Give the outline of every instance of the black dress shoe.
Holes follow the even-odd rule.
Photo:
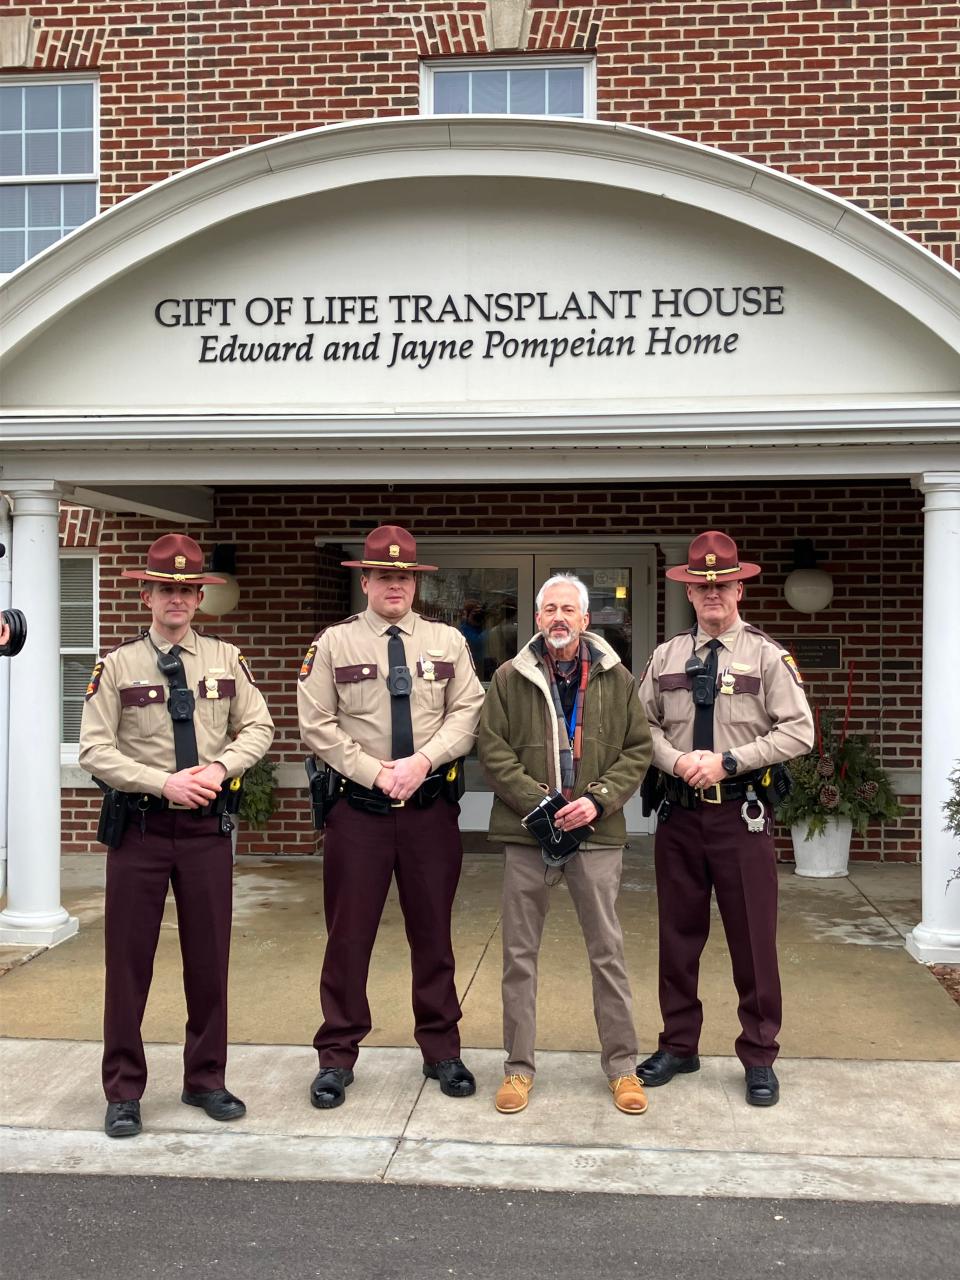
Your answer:
[[[444,1094],[451,1097],[467,1097],[476,1093],[476,1083],[474,1077],[459,1057],[443,1060],[433,1064],[423,1063],[423,1074],[428,1078],[437,1079]]]
[[[682,1057],[676,1056],[664,1050],[659,1050],[637,1066],[637,1075],[646,1086],[653,1087],[667,1084],[675,1075],[695,1072],[700,1069],[700,1061],[697,1055]]]
[[[246,1106],[241,1100],[224,1088],[206,1092],[192,1093],[184,1091],[181,1096],[181,1101],[188,1105],[202,1108],[210,1119],[221,1121],[230,1121],[242,1118],[246,1113]]]
[[[139,1100],[125,1100],[117,1102],[108,1103],[105,1119],[104,1129],[107,1136],[113,1138],[121,1138],[139,1135],[142,1129],[140,1106]]]
[[[311,1085],[310,1092],[311,1104],[320,1109],[329,1109],[341,1106],[345,1099],[345,1088],[354,1081],[354,1074],[351,1068],[328,1067],[321,1068]]]
[[[766,1066],[750,1066],[745,1069],[746,1085],[745,1095],[747,1103],[754,1106],[773,1106],[779,1101],[779,1085],[777,1077],[772,1067]]]

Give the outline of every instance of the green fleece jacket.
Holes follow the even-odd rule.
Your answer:
[[[558,723],[536,635],[515,657],[497,670],[486,695],[479,724],[478,757],[495,795],[488,834],[491,841],[536,845],[519,820],[542,800],[545,789],[559,788],[560,766]],[[623,807],[639,787],[652,758],[650,729],[639,699],[636,681],[610,646],[599,635],[585,631],[592,661],[585,693],[582,726],[582,755],[572,798],[590,794],[603,809],[586,842],[591,845],[622,845],[627,835]]]

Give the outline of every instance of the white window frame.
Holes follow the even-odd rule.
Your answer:
[[[0,175],[0,186],[17,186],[89,184],[95,183],[95,217],[101,212],[100,150],[100,83],[98,77],[87,72],[77,73],[64,72],[38,75],[0,78],[0,86],[7,88],[28,87],[44,84],[60,85],[70,83],[83,83],[93,85],[93,138],[92,172],[82,174]],[[0,272],[0,281],[7,279],[11,273]],[[39,255],[26,258],[20,269]]]
[[[576,119],[597,120],[597,97],[596,58],[592,55],[545,54],[541,55],[491,57],[465,57],[422,60],[420,64],[420,115],[434,117],[434,73],[440,71],[470,71],[518,69],[537,70],[559,67],[581,67],[584,72],[584,107],[582,116],[571,116],[546,114],[522,118],[552,120]]]
[[[100,655],[100,644],[99,553],[95,550],[80,548],[65,548],[60,551],[59,556],[60,560],[81,558],[92,561],[92,646],[60,646],[59,657],[92,654],[91,670]],[[61,764],[77,764],[79,755],[79,744],[61,742]],[[62,725],[62,677],[58,668],[58,681],[59,687],[58,704],[60,708]],[[58,612],[61,607],[60,590],[58,584]]]

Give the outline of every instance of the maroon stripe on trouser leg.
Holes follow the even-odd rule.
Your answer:
[[[184,1050],[184,1088],[190,1092],[204,1092],[223,1088],[227,1053],[227,1018],[228,970],[232,915],[232,861],[230,837],[221,834],[219,818],[197,819],[182,811],[174,816],[174,859],[171,880],[177,907],[179,939],[183,965],[183,982],[188,1014]]]
[[[462,864],[462,846],[458,824],[459,807],[440,799],[425,811],[408,806],[396,811],[397,847],[396,877],[408,941],[411,949],[413,1006],[415,1021],[415,1038],[427,1063],[460,1056],[459,1020],[462,1013],[455,986],[455,963],[451,935],[451,913]]]
[[[782,1007],[776,940],[778,884],[773,834],[749,832],[741,816],[739,802],[724,802],[709,821],[713,836],[706,846],[719,909],[731,956],[734,981],[739,997],[739,1015],[742,1031],[734,1046],[743,1066],[772,1065],[780,1049],[776,1038],[781,1027]]]
[[[324,1021],[313,1038],[321,1067],[352,1067],[357,1059],[359,1043],[372,1029],[366,991],[369,963],[395,863],[395,823],[392,815],[371,815],[354,810],[342,798],[327,818],[324,839],[324,905],[327,939],[320,980],[320,998]]]
[[[105,904],[105,977],[102,1078],[105,1097],[112,1102],[141,1098],[146,1084],[147,1070],[141,1034],[141,1024],[153,973],[153,965],[170,874],[171,850],[167,813],[148,814],[144,833],[136,820],[127,830],[120,845],[107,853]]]
[[[683,810],[677,805],[672,807],[667,821],[658,824],[655,839],[655,860],[659,929],[659,999],[664,1026],[659,1038],[659,1048],[678,1056],[690,1056],[697,1052],[703,1017],[702,1005],[698,996],[699,963],[710,929],[710,905],[712,882],[705,855],[699,811]]]

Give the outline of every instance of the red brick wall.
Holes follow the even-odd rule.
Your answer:
[[[390,493],[373,486],[334,491],[222,489],[216,494],[214,526],[192,531],[208,550],[215,542],[236,542],[243,595],[234,616],[208,624],[209,630],[242,644],[267,698],[279,730],[272,757],[299,766],[304,755],[298,741],[295,698],[296,673],[302,654],[318,627],[349,612],[349,579],[335,551],[316,551],[315,540],[358,541],[378,522],[399,522],[421,535],[555,535],[575,529],[580,536],[686,535],[705,527],[722,527],[738,540],[743,555],[765,566],[762,578],[747,584],[743,615],[785,642],[795,637],[833,635],[842,638],[844,661],[855,663],[853,730],[866,730],[878,739],[886,767],[919,769],[922,558],[922,496],[904,483],[887,484],[662,486],[624,485],[615,489],[441,488],[398,486]],[[143,615],[132,584],[116,580],[117,569],[142,565],[149,542],[167,529],[151,519],[106,516],[101,541],[102,644],[106,649],[139,626]],[[811,537],[834,573],[835,595],[830,609],[812,620],[789,609],[782,595],[794,538]],[[282,796],[283,809],[263,837],[244,836],[244,852],[310,853],[316,848],[302,792]],[[918,797],[905,797],[908,814],[899,824],[872,829],[866,841],[854,840],[854,858],[915,861],[919,855]],[[89,827],[90,802],[65,795],[65,850],[94,850]],[[812,702],[842,708],[847,691],[844,672],[807,673],[807,686]],[[660,584],[659,631],[662,636],[663,589]]]
[[[596,51],[599,118],[641,125],[750,157],[856,202],[953,262],[960,227],[960,4],[934,0],[902,5],[859,0],[657,0],[629,5],[534,0],[529,51]],[[337,120],[417,114],[420,56],[487,52],[483,0],[453,0],[305,3],[294,0],[117,0],[109,5],[82,0],[39,0],[31,5],[4,5],[5,15],[29,13],[39,24],[38,56],[30,70],[97,70],[101,84],[102,199],[104,207],[194,163],[247,144]]]

